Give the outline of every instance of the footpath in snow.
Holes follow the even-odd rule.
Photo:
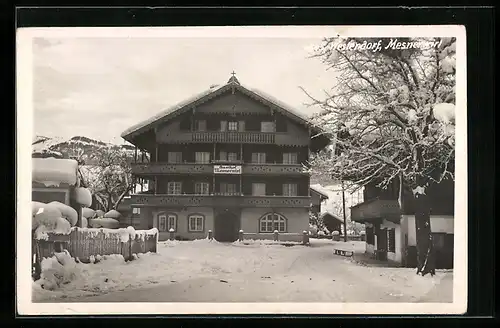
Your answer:
[[[249,241],[228,244],[205,240],[187,241],[169,241],[159,243],[158,253],[139,254],[135,261],[125,262],[120,255],[98,257],[98,263],[76,263],[63,254],[61,260],[48,259],[43,262],[44,272],[43,279],[33,283],[33,302],[40,302],[422,302],[452,302],[452,271],[438,271],[435,277],[417,276],[414,269],[366,266],[358,264],[350,258],[333,255],[333,247],[364,252],[364,242],[334,242],[330,240],[311,239],[311,246],[296,244],[283,245],[268,241]],[[62,267],[58,262],[66,263]]]

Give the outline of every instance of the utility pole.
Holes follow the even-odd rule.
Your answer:
[[[344,183],[342,178],[341,182],[342,190],[342,198],[343,212],[344,230],[344,242],[347,242],[347,224],[346,215],[345,198]]]

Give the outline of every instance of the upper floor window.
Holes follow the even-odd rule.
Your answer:
[[[236,184],[232,183],[220,183],[220,192],[223,194],[233,195],[237,193],[237,188]]]
[[[210,152],[196,152],[195,155],[195,162],[198,163],[202,163],[206,164],[210,162]]]
[[[195,131],[206,131],[206,120],[196,120],[195,123]]]
[[[283,164],[297,164],[298,162],[298,158],[297,153],[284,153],[283,156]]]
[[[205,195],[209,194],[210,190],[209,192],[210,187],[209,183],[205,182],[196,182],[195,185],[195,194],[200,194]]]
[[[168,163],[181,163],[182,161],[182,152],[168,152]]]
[[[266,163],[266,153],[252,153],[252,163],[262,164]]]
[[[132,209],[132,213],[136,215],[139,215],[140,213],[140,208],[135,207],[133,208]]]
[[[170,194],[181,194],[182,188],[182,183],[180,182],[174,181],[170,181],[169,183],[168,181],[167,193]]]
[[[285,183],[287,184],[283,184],[283,195],[286,196],[297,196],[298,192],[298,188],[296,183]]]
[[[261,132],[275,132],[275,126],[274,122],[270,121],[264,121],[262,122],[261,123]]]
[[[266,184],[264,183],[252,183],[252,195],[255,196],[265,196],[266,194]]]
[[[238,131],[238,122],[236,121],[229,121],[228,124],[228,131]]]

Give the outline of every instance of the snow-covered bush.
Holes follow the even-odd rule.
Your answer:
[[[82,228],[87,228],[88,226],[88,219],[82,216]]]
[[[62,285],[66,284],[76,279],[80,274],[75,261],[71,257],[67,251],[56,253],[50,258],[44,258],[41,263],[41,278],[34,283],[44,289],[49,290],[56,290]]]
[[[102,218],[104,216],[104,212],[101,210],[96,210],[95,213],[95,217]]]
[[[36,210],[33,217],[32,222],[32,229],[35,230],[40,226],[44,226],[47,230],[52,230],[56,228],[57,220],[58,218],[62,217],[62,214],[58,207],[52,205],[35,202],[32,206],[34,211]]]
[[[78,215],[77,211],[73,208],[65,204],[61,203],[57,201],[53,201],[48,204],[58,208],[61,213],[63,218],[65,218],[69,222],[71,226],[75,226],[77,223],[78,219]]]
[[[75,187],[73,191],[73,197],[76,202],[81,205],[84,206],[88,207],[92,205],[92,196],[90,190],[86,188],[80,187]]]
[[[318,236],[325,236],[325,232],[323,231],[318,231],[317,235],[318,233]]]
[[[333,230],[332,235],[337,236],[341,235],[340,234],[339,231],[334,231]]]
[[[102,228],[115,229],[119,227],[119,221],[111,218],[96,218],[92,219],[88,219],[88,225],[93,228]]]
[[[91,219],[95,217],[96,213],[97,212],[92,209],[87,207],[83,207],[85,208],[82,208],[82,216],[88,219]]]
[[[122,216],[121,215],[118,211],[114,210],[111,210],[106,213],[105,213],[103,217],[105,218],[118,219]]]

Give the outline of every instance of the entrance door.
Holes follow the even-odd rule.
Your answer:
[[[214,228],[214,237],[217,241],[222,242],[233,242],[238,239],[239,223],[239,219],[234,213],[228,212],[223,212],[219,214],[215,217]]]

